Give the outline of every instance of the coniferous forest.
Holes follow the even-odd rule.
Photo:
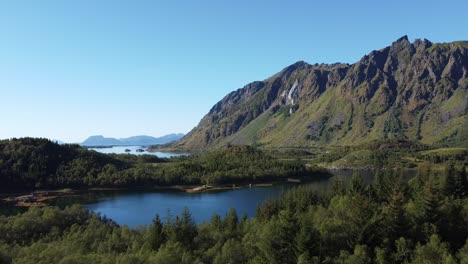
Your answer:
[[[322,174],[326,176],[325,172],[316,168],[307,167],[302,163],[295,160],[289,161],[282,161],[252,147],[246,146],[229,146],[225,148],[194,156],[169,159],[161,159],[152,155],[140,155],[116,154],[108,155],[88,150],[77,145],[60,145],[46,139],[28,138],[0,140],[0,190],[6,191],[23,190],[32,190],[48,188],[120,187],[133,188],[140,187],[149,188],[157,186],[169,186],[179,184],[214,184],[270,181],[284,179],[290,177]]]
[[[258,207],[255,217],[248,219],[232,210],[226,215],[213,215],[210,221],[196,225],[188,209],[181,216],[155,215],[151,225],[134,229],[118,225],[111,220],[92,213],[76,205],[61,209],[56,207],[32,208],[23,213],[11,216],[0,216],[0,263],[319,263],[468,263],[468,187],[465,168],[449,161],[442,172],[433,170],[431,166],[420,168],[417,176],[406,182],[398,170],[384,170],[376,172],[374,183],[370,185],[364,184],[362,176],[356,173],[348,185],[338,180],[333,183],[333,187],[328,193],[320,195],[306,186],[300,186],[285,193],[277,200],[271,200]]]

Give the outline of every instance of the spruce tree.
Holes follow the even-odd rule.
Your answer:
[[[427,182],[428,182],[432,174],[432,169],[430,165],[423,165],[418,168],[418,172],[416,178],[415,176],[415,180],[414,191],[417,192],[421,191],[424,187],[426,183]]]
[[[236,210],[233,208],[232,207],[224,220],[224,225],[227,235],[234,235],[237,230],[238,222],[238,218]]]
[[[381,202],[388,202],[391,198],[393,194],[393,191],[396,186],[396,185],[400,184],[400,174],[399,172],[389,171],[381,172],[383,171],[377,171],[375,175],[374,184],[374,188],[376,195],[378,199],[377,200]]]
[[[460,183],[461,189],[460,196],[463,198],[467,196],[468,194],[468,181],[467,174],[465,166],[462,166],[460,173]]]
[[[153,218],[152,224],[149,229],[149,243],[152,249],[154,250],[158,250],[162,244],[166,241],[166,236],[163,230],[163,225],[161,220],[158,214],[157,213],[154,219]]]
[[[259,263],[275,263],[282,264],[297,263],[294,245],[294,241],[297,230],[297,224],[292,213],[286,210],[282,210],[277,216],[275,216],[262,227],[262,230],[257,242],[257,246],[260,251],[259,257],[263,260]]]
[[[392,241],[406,234],[407,226],[406,212],[404,207],[405,201],[404,194],[400,188],[398,184],[394,189],[391,197],[390,197],[388,205],[386,209],[385,219],[384,223],[386,228],[389,240]]]
[[[180,218],[181,219],[177,218],[176,225],[176,229],[178,232],[178,241],[182,243],[184,245],[189,248],[192,246],[193,241],[197,234],[197,228],[196,224],[191,215],[187,207],[185,207]]]
[[[382,201],[385,196],[384,187],[385,186],[384,177],[383,171],[379,170],[375,171],[374,180],[373,184],[374,190],[379,201]]]
[[[222,227],[221,217],[217,214],[213,214],[213,216],[211,218],[210,224],[214,229],[219,231]]]
[[[318,250],[319,246],[318,244],[320,240],[319,236],[320,236],[319,232],[315,229],[313,227],[311,223],[301,223],[300,228],[294,239],[294,250],[298,258],[305,253],[308,255],[318,255]]]
[[[443,189],[444,193],[446,196],[455,195],[457,187],[457,178],[458,174],[455,168],[454,162],[450,162],[450,163],[446,165],[444,174],[443,183]]]
[[[365,193],[365,186],[362,175],[356,172],[354,172],[352,177],[351,184],[349,190],[349,194],[352,196],[360,195],[364,195]]]
[[[334,179],[332,187],[332,197],[335,196],[340,195],[338,196],[345,195],[346,193],[346,189],[344,183],[344,181],[340,179]]]
[[[456,198],[462,198],[466,197],[468,189],[467,180],[466,170],[464,166],[459,167],[461,168],[455,168],[453,173],[454,175],[454,179],[453,196],[454,194]]]
[[[433,177],[430,177],[418,195],[417,202],[418,212],[417,221],[420,228],[422,228],[423,233],[428,237],[438,230],[440,226],[441,215],[440,208],[442,203],[440,194],[437,186],[436,181]]]

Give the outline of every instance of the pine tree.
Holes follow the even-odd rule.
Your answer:
[[[379,170],[378,169],[375,173],[373,185],[374,189],[379,201],[382,201],[386,195],[385,190],[384,174],[383,171]]]
[[[468,190],[466,170],[464,166],[462,166],[458,169],[455,168],[453,173],[454,175],[454,180],[453,195],[458,198],[462,198],[466,197]]]
[[[178,231],[178,241],[182,243],[184,245],[189,248],[192,246],[193,241],[197,234],[198,233],[196,224],[191,215],[191,214],[186,206],[182,213],[180,220],[176,221],[176,228]]]
[[[214,229],[219,231],[222,227],[221,217],[218,214],[214,214],[211,218],[210,224]]]
[[[393,191],[396,186],[400,184],[401,180],[400,181],[401,174],[400,172],[388,171],[382,172],[384,171],[377,171],[375,175],[374,183],[374,187],[375,193],[377,197],[377,200],[381,202],[388,202],[391,198],[393,194]]]
[[[241,229],[247,224],[248,218],[247,214],[244,212],[242,215],[239,225]]]
[[[440,210],[441,204],[441,199],[437,185],[436,180],[432,177],[430,177],[418,195],[416,204],[419,212],[417,218],[418,225],[422,228],[423,233],[428,237],[435,232],[437,232],[437,230],[440,226],[441,214]]]
[[[297,264],[306,264],[315,263],[311,261],[313,260],[312,259],[309,254],[309,253],[306,252],[302,254],[297,258]]]
[[[415,185],[413,186],[415,190],[415,192],[421,191],[424,187],[426,183],[427,182],[428,182],[432,174],[432,169],[430,165],[423,165],[419,167],[417,175],[415,178]]]
[[[154,250],[158,250],[162,244],[166,241],[166,236],[163,230],[163,225],[160,218],[158,214],[157,213],[155,217],[153,220],[152,224],[149,229],[149,243],[152,249]]]
[[[465,166],[462,166],[460,173],[460,187],[461,185],[460,197],[464,198],[465,197],[468,195],[468,180]]]
[[[454,195],[456,194],[457,184],[457,178],[458,174],[455,168],[454,162],[450,162],[450,163],[446,165],[445,170],[443,181],[443,190],[445,195],[447,196]]]
[[[345,189],[344,181],[339,179],[334,179],[332,187],[332,197],[335,196],[340,195],[338,196],[345,195],[346,193],[346,187]]]
[[[404,238],[405,237],[401,237],[397,240],[395,240],[395,251],[392,255],[392,260],[393,258],[394,263],[409,263],[409,261],[411,257],[411,247],[412,249],[411,241]]]
[[[365,193],[365,186],[362,175],[358,173],[354,172],[352,178],[350,187],[349,192],[350,195],[353,196],[360,195],[364,195]]]
[[[407,227],[406,212],[404,206],[405,203],[404,194],[400,189],[398,184],[394,189],[391,197],[390,197],[385,216],[385,221],[384,221],[388,236],[390,241],[393,241],[398,238],[405,234]]]
[[[296,263],[296,256],[294,248],[294,240],[297,228],[297,224],[291,212],[284,210],[277,215],[273,217],[266,225],[262,227],[261,235],[258,238],[257,245],[261,253],[259,257],[262,259],[261,263],[282,263],[280,264]]]
[[[319,247],[318,244],[320,240],[318,235],[320,235],[318,231],[314,229],[311,223],[301,223],[300,228],[294,239],[294,250],[298,258],[305,253],[312,255],[316,255]]]
[[[234,235],[237,230],[238,222],[238,218],[236,210],[233,208],[232,207],[224,220],[224,224],[225,230],[227,233],[227,235]]]

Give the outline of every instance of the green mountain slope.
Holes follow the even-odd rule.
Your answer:
[[[286,68],[268,79],[251,83],[240,89],[229,94],[214,106],[195,128],[172,147],[196,151],[231,144],[254,144],[275,147],[294,147],[334,145],[353,145],[375,140],[396,138],[419,141],[426,144],[455,145],[467,145],[468,139],[467,105],[468,97],[468,42],[432,43],[427,40],[417,40],[411,44],[405,35],[390,46],[377,51],[373,51],[354,64],[319,64],[311,65],[304,62],[298,62]]]

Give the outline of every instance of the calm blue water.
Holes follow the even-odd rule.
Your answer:
[[[122,225],[127,225],[131,227],[150,224],[156,213],[163,219],[167,216],[168,209],[173,217],[180,215],[185,206],[192,212],[192,216],[197,223],[210,220],[213,214],[217,214],[224,217],[231,208],[235,208],[240,218],[244,212],[249,218],[255,215],[256,207],[267,199],[275,199],[283,192],[298,185],[297,184],[280,184],[269,187],[249,188],[234,190],[200,193],[170,192],[131,192],[113,191],[89,193],[87,195],[95,196],[86,202],[80,202],[85,207],[91,210],[109,218]],[[338,178],[344,181],[346,184],[350,182],[352,171],[334,171],[334,176],[328,179],[308,183],[304,183],[319,193],[323,193],[330,189],[333,183],[333,178]],[[373,180],[373,173],[369,171],[360,172],[366,184],[371,184]],[[406,177],[410,178],[414,176],[413,172],[408,172]]]
[[[213,214],[217,214],[224,217],[231,208],[236,208],[239,218],[244,212],[249,218],[255,215],[256,206],[267,199],[272,199],[276,198],[284,191],[296,185],[292,184],[284,184],[270,187],[249,188],[234,190],[199,193],[169,192],[118,193],[108,194],[101,198],[96,203],[84,204],[83,206],[106,217],[111,219],[120,224],[124,224],[132,227],[150,224],[156,213],[163,219],[165,219],[169,209],[172,216],[180,215],[185,206],[189,209],[194,219],[197,223],[210,220]]]
[[[108,154],[127,154],[142,155],[144,154],[155,155],[161,158],[167,158],[181,156],[188,155],[186,154],[177,153],[161,152],[148,152],[146,151],[146,147],[136,146],[113,146],[115,147],[101,148],[89,148],[89,150],[93,150],[101,153]],[[138,149],[144,149],[144,152],[139,152],[135,151]],[[130,150],[130,152],[125,152],[126,148]]]
[[[150,224],[156,213],[163,219],[167,216],[168,209],[172,216],[180,215],[185,206],[189,209],[194,219],[197,223],[210,220],[213,214],[217,214],[221,216],[225,216],[231,208],[235,208],[239,217],[244,213],[249,217],[255,216],[256,206],[268,199],[274,199],[279,197],[281,193],[289,189],[297,186],[298,184],[288,184],[284,183],[267,187],[247,188],[235,190],[230,190],[200,193],[170,192],[128,192],[110,191],[87,194],[98,197],[91,198],[91,202],[84,202],[83,206],[89,209],[115,221],[119,224],[126,225],[133,227]],[[331,186],[332,180],[323,180],[306,184],[314,188],[318,192],[327,190]]]

